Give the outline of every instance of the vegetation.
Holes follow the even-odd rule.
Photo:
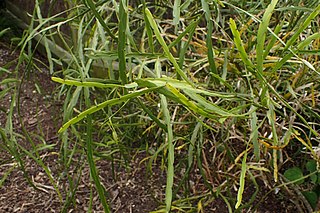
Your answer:
[[[258,208],[262,198],[257,199],[261,182],[270,189],[269,193],[284,193],[288,190],[295,195],[295,204],[301,209],[311,211],[316,208],[319,195],[319,140],[320,68],[319,59],[320,37],[320,6],[317,1],[232,1],[206,0],[168,1],[98,1],[86,0],[81,1],[65,1],[66,10],[46,18],[41,13],[41,1],[37,1],[30,25],[24,34],[19,45],[22,50],[19,63],[27,62],[27,68],[33,67],[32,59],[36,46],[41,43],[45,47],[49,69],[58,88],[55,98],[63,100],[63,124],[59,131],[61,142],[59,157],[65,172],[69,170],[74,158],[81,159],[74,175],[78,175],[85,164],[90,165],[90,173],[105,211],[110,212],[106,188],[102,185],[96,165],[101,161],[120,162],[125,167],[133,154],[144,152],[149,171],[160,166],[166,173],[165,198],[156,213],[174,211],[201,212],[219,197],[227,204],[229,212]],[[32,148],[28,150],[18,144],[11,122],[13,116],[12,112],[7,114],[7,126],[0,129],[3,150],[7,150],[23,171],[25,167],[20,155],[27,155],[43,167],[57,193],[64,202],[64,211],[73,203],[75,190],[68,193],[68,198],[62,198],[56,179],[38,154],[53,147],[46,144],[36,144],[29,138]],[[54,54],[51,38],[65,48],[58,56]],[[0,84],[17,83],[15,87],[18,96],[20,81],[5,79]],[[250,185],[254,185],[254,191],[247,200],[243,195]],[[195,177],[205,186],[192,191]],[[67,174],[70,185],[77,186],[70,174],[62,171],[61,175]],[[11,101],[11,112],[18,103]]]

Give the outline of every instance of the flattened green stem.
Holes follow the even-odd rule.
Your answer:
[[[154,87],[156,88],[145,89],[139,90],[134,92],[120,97],[121,98],[116,98],[109,100],[106,101],[92,107],[82,112],[78,115],[67,122],[59,129],[58,133],[60,133],[66,130],[69,126],[78,122],[86,117],[87,115],[92,114],[106,107],[106,106],[110,106],[124,102],[128,100],[142,95],[152,91],[155,90],[159,89],[159,87]]]

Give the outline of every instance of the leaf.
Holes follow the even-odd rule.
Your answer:
[[[211,73],[216,74],[217,74],[217,71],[214,58],[213,44],[212,42],[213,26],[212,17],[209,6],[208,1],[204,0],[201,0],[201,4],[204,11],[205,16],[207,24],[207,28],[206,43],[208,51],[207,54],[210,69],[209,69]]]
[[[86,2],[88,6],[93,13],[96,18],[105,30],[108,35],[112,38],[116,40],[117,40],[116,36],[113,34],[105,22],[102,17],[96,9],[96,7],[93,1],[91,0],[86,0]]]
[[[170,49],[179,43],[183,38],[185,36],[189,33],[189,36],[190,38],[188,40],[190,39],[191,41],[192,36],[190,36],[191,35],[195,32],[194,31],[198,25],[200,18],[198,18],[196,19],[190,23],[182,33],[180,33],[178,37],[168,45],[169,50]],[[188,42],[190,43],[189,40]]]
[[[313,191],[306,191],[302,192],[302,193],[309,203],[313,209],[315,209],[317,205],[318,199],[318,198],[317,194]]]
[[[247,168],[246,159],[247,161],[247,151],[246,149],[242,162],[240,178],[240,185],[237,196],[237,202],[235,206],[235,209],[238,209],[241,204],[243,192],[244,192],[245,182],[245,180]]]
[[[166,188],[166,196],[165,200],[166,206],[166,212],[170,212],[173,196],[172,187],[173,189],[174,173],[174,153],[173,134],[173,130],[171,122],[171,118],[166,97],[164,95],[160,95],[161,102],[161,106],[163,113],[165,124],[166,122],[167,130],[166,141],[168,145],[168,157],[167,155],[168,161],[167,175]]]
[[[130,86],[132,85],[128,84],[124,86],[118,84],[108,83],[110,84],[100,83],[102,82],[87,81],[73,80],[57,78],[58,77],[52,77],[51,80],[63,84],[74,86],[90,87],[105,88],[113,88],[120,87],[131,88]]]
[[[164,39],[161,34],[155,21],[154,20],[152,15],[150,11],[147,7],[145,10],[145,12],[146,16],[151,26],[158,41],[162,47],[166,55],[170,61],[173,65],[177,73],[187,82],[191,85],[193,86],[193,82],[190,80],[189,80],[187,76],[182,70],[179,66],[173,55],[171,53]]]
[[[316,174],[312,174],[310,177],[311,182],[314,184],[316,184],[318,179],[318,176]]]
[[[7,28],[0,31],[0,37],[1,37],[12,29],[9,28]]]
[[[119,75],[122,82],[122,84],[126,84],[128,80],[127,81],[126,72],[126,43],[127,39],[126,35],[127,23],[128,15],[127,17],[127,12],[125,8],[127,6],[123,0],[120,0],[119,13],[119,32],[118,47],[119,67]]]
[[[315,172],[317,169],[317,165],[315,164],[317,164],[315,160],[311,160],[307,162],[306,165],[306,169],[311,173]],[[312,174],[310,177],[311,182],[314,184],[316,184],[316,183],[318,179],[318,175],[316,174]]]
[[[180,19],[180,8],[181,0],[176,0],[174,1],[173,12],[173,17],[174,17],[173,21],[173,25],[177,25],[179,23]]]
[[[108,100],[90,108],[82,112],[78,115],[67,122],[59,129],[58,133],[64,132],[69,126],[78,122],[83,119],[88,115],[92,114],[106,107],[106,106],[110,106],[124,102],[131,99],[142,95],[146,93],[150,92],[159,88],[160,87],[153,87],[155,88],[145,89],[139,90],[120,97],[121,98],[116,98]]]
[[[185,91],[194,92],[192,93],[207,95],[212,97],[227,98],[234,98],[238,96],[235,94],[230,94],[215,92],[202,88],[196,88],[187,83],[186,82],[167,77],[163,77],[165,78],[153,78],[137,79],[136,82],[140,87],[151,87],[152,85],[157,87],[161,86],[165,86],[168,83],[174,87],[181,90]]]
[[[285,171],[284,175],[289,181],[293,181],[297,184],[302,184],[304,181],[305,180],[301,178],[303,178],[303,174],[301,169],[297,167],[292,167],[294,168],[291,168]],[[299,180],[300,179],[302,180]]]
[[[272,0],[270,4],[268,6],[264,14],[261,22],[259,26],[257,37],[256,57],[257,66],[256,67],[258,72],[261,73],[262,73],[263,69],[264,51],[265,41],[266,35],[265,35],[268,29],[268,27],[271,17],[273,11],[278,1],[279,0]]]
[[[105,212],[108,213],[110,212],[110,208],[107,202],[106,196],[105,193],[105,189],[101,183],[99,176],[94,160],[93,150],[94,148],[92,144],[93,143],[92,138],[92,115],[88,115],[87,120],[87,139],[86,143],[87,151],[87,156],[88,162],[90,169],[90,176],[95,184],[100,200]]]
[[[316,171],[316,166],[317,168],[316,161],[315,160],[311,160],[307,162],[306,165],[306,169],[311,173],[315,171]]]
[[[296,31],[287,42],[284,51],[285,51],[291,47],[294,42],[298,39],[300,35],[310,24],[316,17],[320,12],[320,3],[313,11]]]
[[[12,83],[16,83],[20,81],[19,80],[14,78],[7,78],[3,80],[0,82],[0,86],[1,85]]]
[[[248,55],[245,50],[244,45],[241,39],[241,37],[236,25],[235,21],[231,18],[230,19],[230,28],[234,37],[234,42],[240,54],[241,58],[247,67],[253,69],[254,65],[252,63],[249,59]]]

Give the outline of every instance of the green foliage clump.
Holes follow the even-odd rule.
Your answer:
[[[294,154],[292,160],[299,160],[302,154],[306,158],[320,160],[313,147],[318,144],[319,136],[319,54],[320,41],[319,22],[320,5],[310,2],[305,4],[291,1],[204,1],[159,1],[155,2],[137,1],[99,1],[85,0],[71,3],[67,0],[68,10],[44,19],[37,3],[31,25],[20,44],[23,50],[35,39],[45,47],[53,80],[61,85],[58,95],[64,98],[63,113],[63,125],[59,131],[61,140],[61,161],[67,169],[76,152],[85,155],[102,204],[106,212],[110,212],[104,187],[101,183],[96,166],[98,161],[114,159],[117,152],[122,158],[133,150],[128,141],[143,141],[137,148],[146,152],[151,163],[160,158],[166,170],[167,178],[163,211],[193,209],[200,212],[217,199],[223,199],[229,211],[255,209],[251,205],[258,198],[259,188],[257,180],[262,179],[273,191],[285,185],[306,184],[306,174],[301,168],[306,168],[312,184],[318,185],[317,168],[310,161],[301,167],[295,167],[282,171],[287,163],[286,158],[304,147],[309,152]],[[190,194],[190,183],[195,176],[200,176],[205,189],[198,194]],[[301,192],[309,202],[305,204],[309,210],[315,207],[315,191]],[[251,195],[246,194],[247,185],[251,182],[256,186],[256,191]],[[51,40],[63,45],[57,48]],[[181,174],[176,170],[184,170],[186,174]],[[69,30],[62,30],[67,25]]]

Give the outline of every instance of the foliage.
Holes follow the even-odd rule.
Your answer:
[[[256,198],[257,190],[246,204],[242,201],[249,181],[256,185],[258,179],[262,179],[274,190],[286,185],[286,180],[302,184],[306,177],[302,171],[305,166],[310,173],[316,173],[318,169],[308,163],[294,162],[295,167],[285,170],[287,163],[286,156],[312,158],[320,160],[314,149],[319,143],[319,49],[320,43],[319,22],[320,6],[311,1],[305,4],[295,1],[204,1],[161,1],[157,2],[135,1],[64,1],[69,9],[47,18],[41,15],[40,0],[36,6],[32,22],[20,45],[32,56],[30,45],[38,35],[42,36],[39,42],[46,48],[50,69],[53,75],[52,80],[60,84],[59,98],[64,98],[63,113],[63,125],[59,131],[62,143],[60,156],[66,171],[76,152],[86,155],[92,178],[106,212],[110,212],[104,187],[100,182],[96,162],[116,158],[115,151],[123,158],[131,150],[130,141],[141,140],[151,135],[160,143],[155,147],[147,139],[141,146],[153,161],[160,158],[166,165],[167,178],[164,207],[158,211],[168,212],[172,210],[182,211],[191,208],[200,212],[218,198],[223,199],[230,211],[248,209]],[[191,187],[188,180],[196,173],[201,174],[201,180],[208,189],[198,194],[188,194]],[[56,55],[48,39],[53,35],[64,45],[64,56]],[[305,195],[313,208],[316,194],[306,191]],[[177,170],[187,170],[179,183]],[[312,184],[317,184],[317,176],[310,176]],[[237,188],[237,196],[233,193],[232,188]],[[65,32],[72,37],[66,40]],[[42,161],[36,161],[45,168]],[[272,170],[272,181],[268,181],[270,176]],[[274,182],[280,186],[272,187]],[[51,179],[53,186],[56,180]],[[37,154],[29,154],[37,158]],[[66,25],[66,30],[60,30]],[[302,152],[304,148],[308,154]]]

